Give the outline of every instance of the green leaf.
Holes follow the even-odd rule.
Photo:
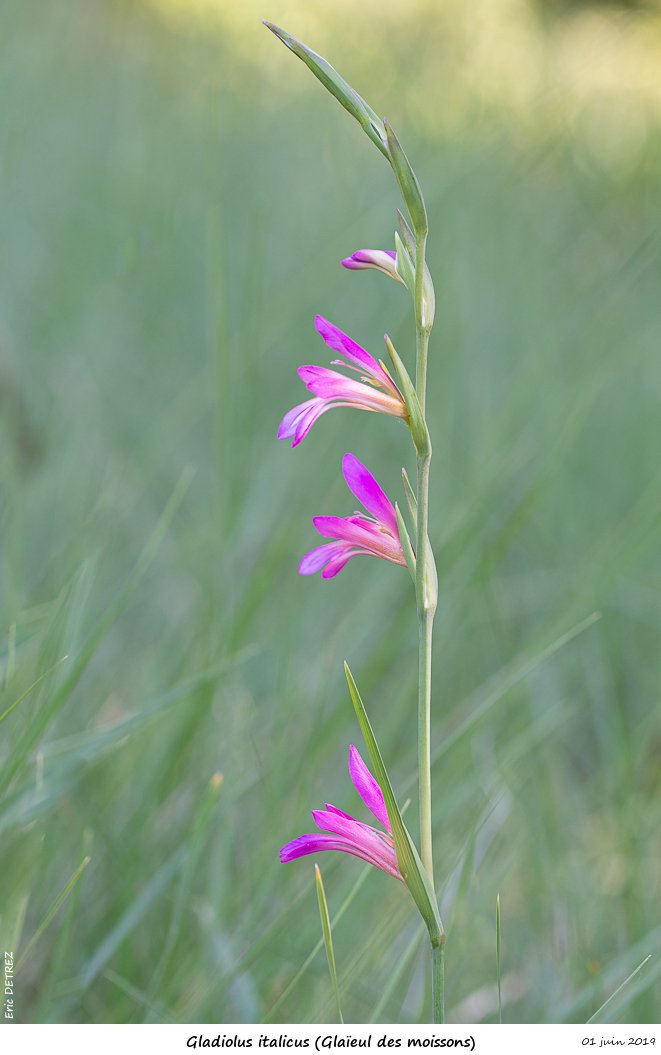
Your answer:
[[[417,499],[412,487],[405,469],[403,467],[402,472],[403,484],[408,508],[411,519],[413,525],[414,539],[415,544],[417,545]]]
[[[426,211],[422,194],[418,181],[397,137],[387,121],[383,121],[386,133],[389,157],[412,222],[416,240],[425,237],[428,231],[428,224]]]
[[[401,211],[397,208],[397,214],[403,241],[410,253],[414,256],[416,247],[415,242],[415,237]]]
[[[406,404],[409,415],[409,426],[417,452],[422,457],[428,457],[431,453],[431,444],[428,431],[416,391],[403,363],[387,335],[385,339],[389,354],[397,375],[400,388]]]
[[[130,905],[83,966],[78,981],[81,992],[87,989],[97,976],[105,967],[108,961],[126,938],[132,932],[175,873],[185,860],[186,845],[184,844],[164,863]]]
[[[615,991],[588,1020],[586,1024],[591,1024],[607,1007],[632,979],[636,976],[651,957],[652,954],[649,954]]]
[[[287,999],[304,975],[324,943],[322,936],[304,962],[302,966],[289,984],[271,1007],[262,1020],[263,1024],[269,1022],[278,1009]],[[373,870],[373,866],[368,864],[362,871],[347,897],[330,925],[332,931],[344,914],[367,878]]]
[[[58,909],[76,884],[90,861],[90,857],[86,856],[76,871],[55,900],[49,909],[44,919],[27,945],[16,965],[16,971],[20,968],[32,948],[36,943],[50,923]]]
[[[415,303],[415,286],[416,246],[414,237],[400,211],[397,211],[403,236],[401,240],[395,232],[395,242],[397,250],[397,269],[405,283]],[[435,313],[435,293],[433,283],[429,269],[425,261],[423,272],[423,304],[424,310],[423,323],[426,328],[431,328]],[[400,247],[401,245],[402,261],[400,266]]]
[[[497,898],[496,916],[497,930],[497,976],[498,994],[499,1016],[499,1023],[502,1024],[502,1011],[501,988],[501,927],[500,904],[500,897],[498,893]]]
[[[197,873],[199,858],[206,844],[206,838],[223,785],[223,775],[217,771],[209,781],[206,791],[192,819],[186,854],[173,903],[169,927],[164,946],[151,980],[147,996],[150,1012],[157,1003],[156,997],[161,983],[167,972],[181,929],[186,909]]]
[[[17,745],[2,771],[0,782],[0,795],[6,792],[31,747],[41,736],[51,721],[70,696],[101,642],[119,617],[147,571],[166,535],[172,521],[183,500],[196,470],[189,466],[184,469],[163,511],[143,549],[132,571],[105,613],[87,638],[74,660],[67,676],[55,692],[52,698],[38,713],[23,733]]]
[[[415,579],[416,559],[402,515],[397,503],[395,503],[395,508],[397,519],[400,540],[407,562],[407,566],[414,584],[415,584]]]
[[[323,938],[326,949],[328,963],[336,999],[340,1023],[344,1024],[341,1007],[332,939],[331,927],[326,899],[320,870],[315,862],[315,875],[318,901],[322,927]]]
[[[354,707],[384,799],[391,827],[400,872],[426,924],[432,945],[439,946],[444,942],[444,932],[433,887],[415,846],[403,822],[385,766],[360,695],[347,663],[345,662],[345,671]]]
[[[337,72],[323,57],[317,54],[296,38],[267,20],[262,20],[264,25],[304,62],[323,85],[359,123],[369,137],[386,157],[390,160],[387,143],[380,118],[362,98]]]
[[[2,722],[42,680],[68,658],[68,656],[64,656],[52,666],[43,674],[0,716],[0,722]]]
[[[397,255],[397,271],[410,293],[413,299],[415,298],[415,268],[408,251],[396,231],[395,233],[395,244]]]

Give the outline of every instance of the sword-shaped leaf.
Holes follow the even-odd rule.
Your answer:
[[[391,827],[400,872],[426,924],[432,945],[440,946],[445,936],[433,887],[415,846],[405,826],[384,764],[363,703],[349,668],[345,661],[345,672],[355,710],[383,796]]]
[[[326,60],[290,34],[267,20],[263,20],[263,24],[272,32],[298,57],[302,60],[325,87],[359,123],[369,137],[386,157],[390,160],[386,138],[382,122],[378,116],[361,97],[337,72]]]
[[[400,540],[404,553],[407,562],[407,566],[414,584],[415,584],[415,579],[416,559],[406,527],[403,517],[396,502],[395,507]]]
[[[431,443],[425,420],[415,388],[403,363],[387,334],[385,338],[389,354],[395,370],[401,391],[405,401],[409,416],[410,431],[419,457],[428,457],[431,453]]]
[[[396,135],[388,123],[384,121],[389,157],[399,185],[402,196],[409,212],[416,238],[424,238],[428,231],[428,224],[425,206],[421,190],[417,179]]]

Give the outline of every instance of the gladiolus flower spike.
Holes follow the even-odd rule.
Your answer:
[[[345,357],[349,363],[338,360],[332,361],[332,365],[344,366],[362,375],[360,382],[335,371],[316,366],[307,365],[299,367],[298,374],[315,397],[295,407],[284,416],[278,431],[278,439],[293,438],[292,447],[296,447],[307,434],[314,423],[324,412],[335,407],[345,406],[383,413],[404,419],[408,423],[408,412],[403,396],[383,365],[339,329],[320,316],[315,319],[316,329],[329,347]]]
[[[357,512],[346,518],[327,516],[314,517],[313,522],[316,529],[322,536],[336,540],[316,548],[303,558],[298,569],[301,575],[312,575],[323,568],[322,578],[334,577],[353,556],[361,554],[373,555],[407,567],[406,559],[400,540],[396,511],[376,480],[361,462],[349,452],[343,456],[342,468],[345,481],[354,495],[365,507],[371,516]]]
[[[386,828],[386,832],[359,821],[331,805],[326,803],[326,810],[312,810],[312,816],[322,833],[303,835],[286,844],[280,852],[281,862],[288,862],[307,855],[333,849],[354,855],[371,864],[397,879],[404,881],[398,867],[396,854],[386,807],[381,789],[363,761],[353,744],[350,748],[349,772],[353,783],[361,798],[374,817]]]

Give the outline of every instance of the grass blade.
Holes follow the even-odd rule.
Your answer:
[[[335,994],[340,1023],[344,1024],[341,1006],[333,947],[330,921],[323,883],[319,867],[315,863],[315,874],[317,894],[323,934],[323,939],[326,949],[328,963]]]
[[[586,1023],[587,1024],[593,1023],[599,1014],[607,1008],[608,1006],[628,983],[636,976],[651,957],[650,953],[601,1006]]]
[[[384,989],[368,1020],[369,1024],[376,1023],[388,1003],[393,992],[418,948],[421,940],[425,934],[426,927],[422,923],[417,929],[394,970],[390,976]]]
[[[146,1007],[150,1013],[162,1021],[167,1022],[167,1016],[164,1009],[150,1002],[148,996],[123,978],[111,969],[109,968],[103,972],[103,976],[129,996],[138,1004]]]
[[[156,873],[106,937],[100,944],[81,972],[80,980],[82,990],[86,989],[103,969],[113,954],[142,918],[156,898],[161,892],[183,862],[185,847],[180,847]]]
[[[64,656],[52,666],[43,674],[0,716],[0,722],[2,722],[26,697],[33,689],[64,661],[68,658],[68,656]]]
[[[498,893],[497,898],[496,914],[497,960],[497,974],[498,996],[499,1018],[499,1023],[502,1024],[502,1010],[501,987],[501,928],[500,905],[500,897]]]
[[[35,933],[28,943],[16,965],[16,971],[20,968],[32,948],[36,943],[48,926],[61,905],[78,881],[90,861],[90,857],[86,856],[74,874],[55,900]]]
[[[322,937],[317,943],[295,976],[262,1020],[263,1024],[269,1022],[276,1012],[289,996],[306,972],[324,943]],[[372,870],[372,865],[366,865],[331,923],[331,931],[341,919]]]
[[[86,641],[77,656],[70,672],[54,695],[51,701],[38,713],[25,731],[17,746],[12,764],[7,766],[0,787],[0,795],[6,792],[30,747],[39,739],[53,717],[69,697],[89,663],[97,648],[126,606],[157,553],[193,478],[194,470],[189,467],[184,470],[133,569],[117,596]]]
[[[182,869],[177,891],[174,901],[168,932],[161,957],[154,972],[147,997],[147,1005],[150,1009],[155,1000],[155,995],[167,971],[181,928],[186,906],[189,902],[200,854],[204,845],[206,836],[222,786],[223,776],[216,772],[210,780],[205,794],[198,808],[197,815],[193,818],[191,835],[187,848],[185,863]]]

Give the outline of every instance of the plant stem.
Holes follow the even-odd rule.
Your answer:
[[[418,753],[419,767],[419,801],[422,861],[433,885],[433,856],[432,852],[430,725],[432,634],[435,600],[428,597],[428,504],[430,455],[417,458],[416,593],[419,631]],[[416,322],[416,391],[424,415],[429,331],[424,315],[423,293],[426,235],[416,238],[416,272],[414,301]]]
[[[443,935],[440,943],[436,945],[432,943],[431,951],[432,961],[432,1020],[434,1024],[441,1024],[445,1022],[444,1001],[444,956],[445,936]]]
[[[418,748],[419,776],[419,799],[421,850],[421,859],[433,885],[433,864],[431,810],[431,760],[430,737],[431,718],[430,713],[431,691],[432,637],[434,609],[428,605],[426,572],[427,564],[427,527],[429,472],[430,458],[418,459],[418,502],[416,588],[419,634]]]
[[[437,597],[430,595],[428,516],[429,475],[431,456],[431,449],[427,455],[417,457],[416,593],[419,631],[418,753],[419,769],[419,796],[421,859],[433,887],[433,863],[431,797],[431,753],[430,749],[432,641],[433,623]],[[416,391],[424,417],[425,408],[428,343],[431,324],[425,317],[423,292],[426,234],[416,237],[415,313],[416,321]],[[440,940],[431,940],[433,1023],[444,1023],[444,953],[445,935],[441,934]]]

